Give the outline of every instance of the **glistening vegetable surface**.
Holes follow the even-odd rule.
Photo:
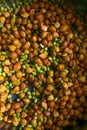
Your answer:
[[[32,4],[21,7],[18,11],[14,11],[2,10],[0,14],[0,120],[6,122],[11,123],[16,126],[19,126],[19,129],[28,130],[59,130],[66,126],[75,126],[78,119],[87,119],[87,70],[87,60],[86,62],[87,54],[87,31],[79,14],[77,14],[70,8],[66,6],[59,7],[56,5],[46,0],[42,0],[38,2],[34,0]]]

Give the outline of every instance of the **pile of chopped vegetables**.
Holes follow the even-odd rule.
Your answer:
[[[34,1],[30,4],[22,6],[17,10],[13,11],[4,9],[0,12],[0,121],[11,123],[16,126],[19,126],[19,130],[60,130],[66,126],[74,126],[77,124],[77,120],[82,119],[87,119],[87,59],[87,31],[79,14],[77,14],[71,8],[64,5],[58,8],[58,5],[48,1],[49,0],[40,0],[39,2],[36,0],[32,0]],[[14,9],[16,7],[14,3]]]

